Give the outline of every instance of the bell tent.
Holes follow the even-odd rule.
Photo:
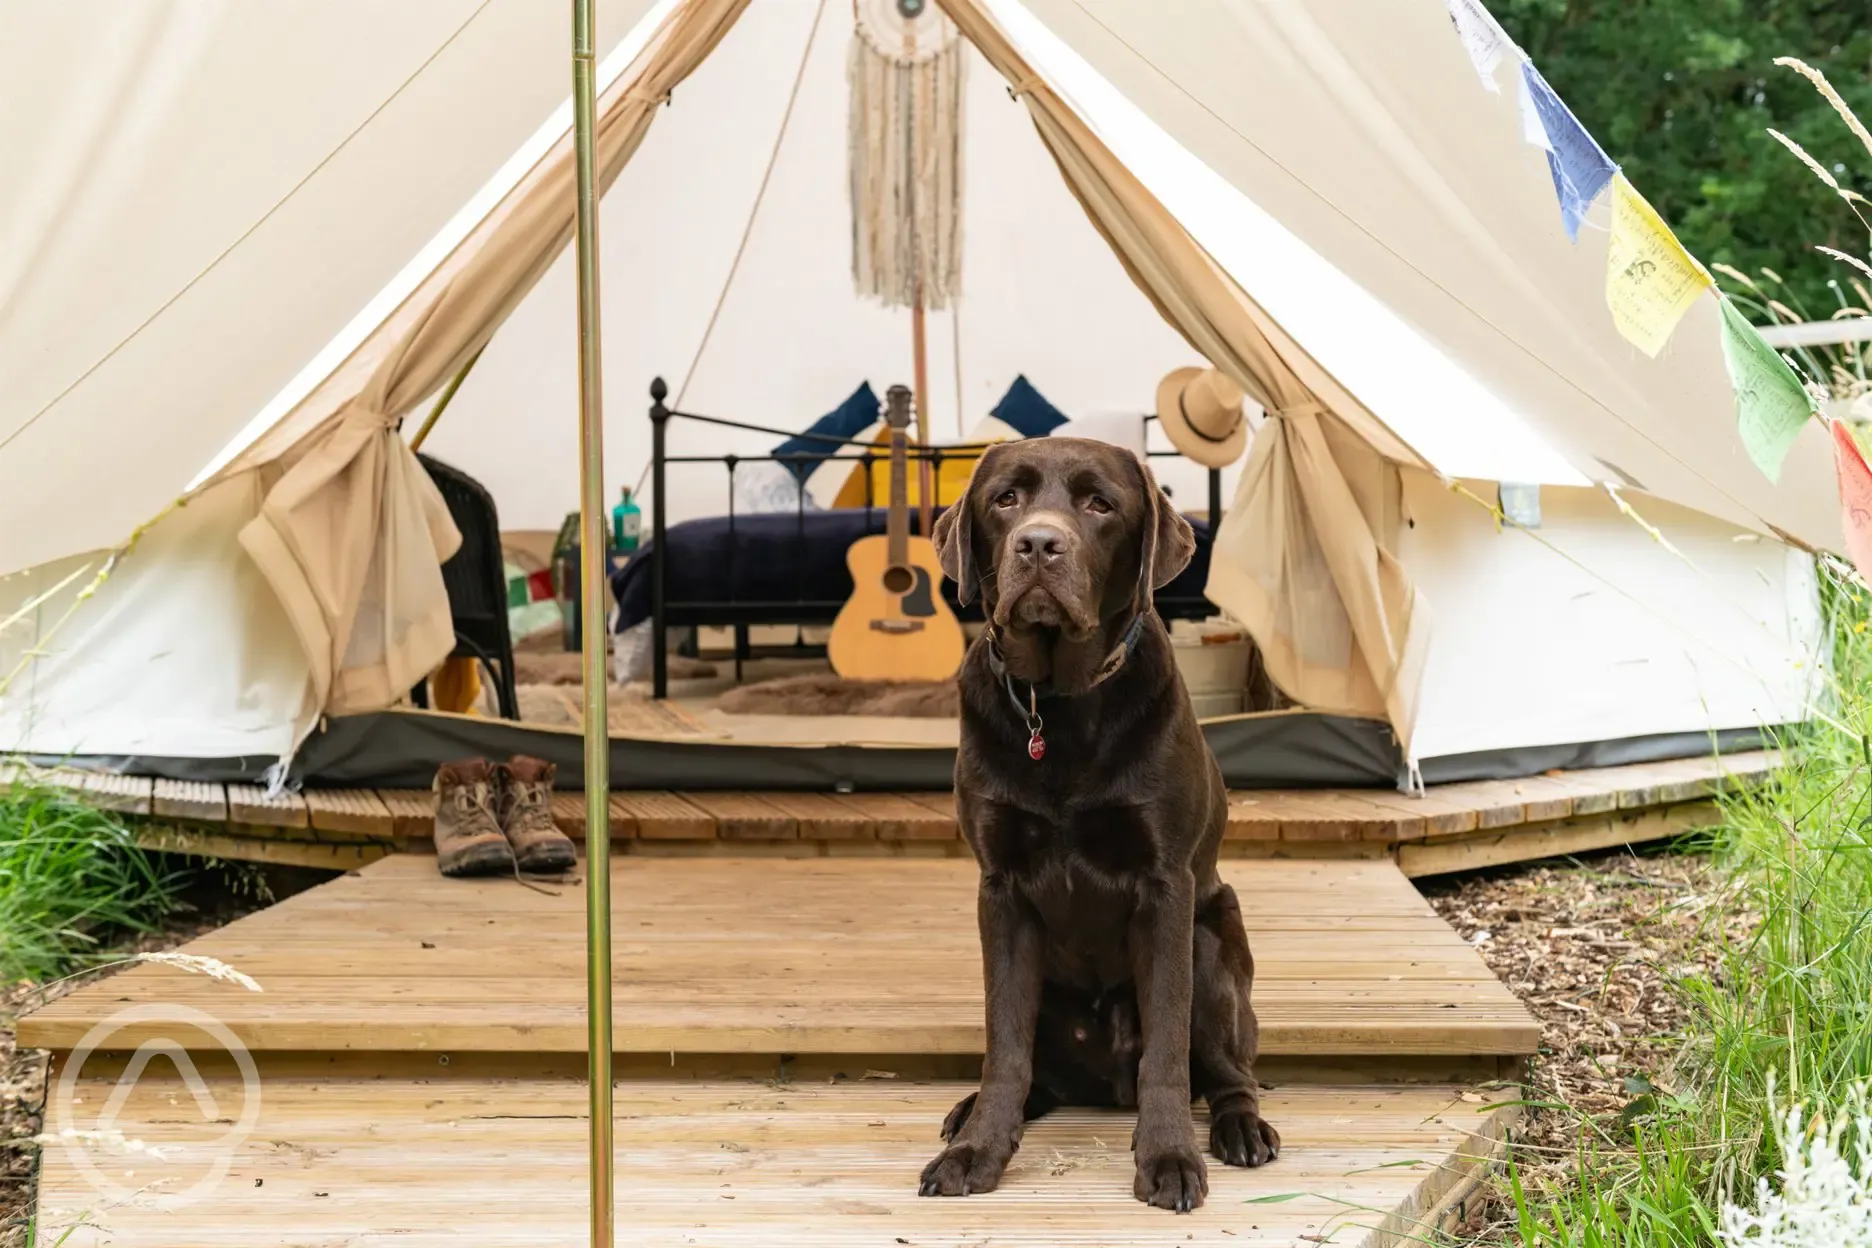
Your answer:
[[[1622,337],[1606,307],[1607,195],[1561,204],[1553,130],[1530,136],[1527,76],[1476,4],[1421,0],[1374,6],[1199,0],[795,0],[607,0],[599,109],[608,487],[638,484],[651,454],[648,384],[667,377],[674,408],[732,423],[669,422],[672,457],[761,456],[859,388],[911,380],[911,311],[882,304],[854,282],[855,169],[880,157],[853,94],[897,89],[868,75],[859,50],[879,23],[935,23],[940,88],[954,94],[951,180],[934,206],[956,280],[929,300],[924,415],[938,444],[1018,433],[989,416],[1019,382],[1075,421],[1142,420],[1159,380],[1178,367],[1211,364],[1250,396],[1252,436],[1207,549],[1206,596],[1246,628],[1283,707],[1205,721],[1231,783],[1392,784],[1692,755],[1807,718],[1819,687],[1821,623],[1813,553],[1841,543],[1825,432],[1800,431],[1775,481],[1741,447],[1713,296],[1694,303],[1655,356]],[[407,696],[455,646],[441,564],[461,538],[409,439],[440,391],[460,380],[423,449],[484,485],[508,528],[552,528],[576,501],[572,158],[559,7],[526,0],[335,1],[308,9],[150,4],[102,33],[65,5],[22,14],[0,55],[0,142],[22,178],[0,215],[0,750],[143,774],[246,779],[282,764],[306,783],[424,783],[440,758],[526,747],[577,771],[575,734],[411,708]],[[613,739],[619,784],[944,786],[949,749],[674,740],[641,734]],[[659,503],[672,526],[734,508],[732,473],[671,468]],[[1201,511],[1203,469],[1166,456],[1152,461],[1180,507]],[[806,490],[828,506],[850,465],[824,464]]]

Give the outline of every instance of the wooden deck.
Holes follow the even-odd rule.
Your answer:
[[[1254,1173],[1211,1164],[1207,1207],[1182,1219],[1131,1199],[1130,1114],[1065,1109],[1032,1124],[1001,1191],[964,1200],[919,1200],[914,1189],[944,1113],[967,1090],[984,1041],[972,863],[960,859],[625,857],[614,862],[618,1243],[643,1246],[1046,1245],[1330,1244],[1401,1248],[1452,1220],[1501,1149],[1517,1093],[1501,1083],[1538,1044],[1538,1025],[1388,859],[1229,860],[1257,959],[1266,1111],[1285,1136],[1282,1157]],[[425,856],[401,853],[334,879],[189,944],[183,953],[219,959],[258,981],[261,992],[168,965],[144,965],[84,986],[19,1021],[20,1044],[56,1051],[40,1183],[42,1233],[73,1247],[435,1245],[467,1242],[581,1245],[586,1232],[582,880],[540,889],[515,880],[445,881]],[[864,817],[904,818],[881,798]],[[239,1079],[238,1061],[257,1064],[255,1084]]]
[[[1281,1158],[1256,1172],[1211,1163],[1208,1205],[1186,1218],[1148,1209],[1131,1199],[1130,1116],[1062,1110],[1031,1126],[999,1192],[960,1200],[918,1199],[915,1179],[937,1147],[937,1124],[968,1085],[874,1080],[829,1085],[632,1080],[619,1084],[616,1103],[617,1244],[763,1248],[1021,1245],[1152,1248],[1198,1244],[1367,1248],[1414,1243],[1467,1193],[1514,1111],[1452,1086],[1280,1087],[1263,1104],[1285,1139]],[[128,1158],[65,1144],[46,1149],[40,1180],[43,1243],[124,1248],[297,1248],[339,1244],[439,1248],[461,1244],[586,1245],[586,1091],[569,1079],[467,1080],[444,1075],[424,1080],[316,1077],[268,1078],[252,1132],[225,1149],[232,1164],[204,1199],[173,1208],[163,1203],[212,1172],[227,1126],[200,1120],[197,1090],[177,1078],[144,1077],[116,1112],[118,1129],[166,1152]],[[243,1099],[238,1081],[215,1079],[204,1089],[220,1114],[237,1119]],[[77,1082],[74,1097],[95,1106],[114,1095],[113,1079]],[[100,1172],[121,1190],[113,1197],[93,1184]]]
[[[1245,856],[1392,857],[1412,876],[1665,837],[1710,819],[1709,798],[1762,778],[1774,765],[1774,753],[1761,752],[1439,786],[1418,799],[1380,790],[1243,791],[1232,793],[1226,852]],[[413,790],[316,790],[270,797],[259,788],[56,771],[36,773],[138,820],[141,839],[153,849],[347,870],[397,852],[430,850],[433,821],[432,794]],[[611,837],[629,853],[962,855],[951,793],[672,792],[613,792],[606,804]],[[577,838],[585,833],[585,795],[558,794],[554,809],[562,828]]]
[[[614,863],[616,1028],[619,1051],[650,1053],[980,1054],[983,1043],[980,958],[975,921],[976,868],[968,860],[784,860],[625,858]],[[431,859],[401,854],[311,890],[193,942],[185,952],[216,957],[259,980],[265,991],[251,994],[173,967],[147,964],[65,997],[20,1021],[20,1044],[66,1050],[126,1006],[163,1002],[207,1010],[253,1051],[582,1053],[585,1049],[583,888],[536,890],[513,880],[457,881],[440,878]],[[1265,1053],[1280,1055],[1525,1055],[1537,1047],[1538,1025],[1390,861],[1230,861],[1224,873],[1240,895],[1258,970],[1255,995]],[[167,1035],[168,1022],[126,1026],[112,1043],[130,1046]]]

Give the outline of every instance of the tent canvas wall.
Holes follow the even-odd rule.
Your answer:
[[[1482,769],[1696,750],[1712,731],[1749,731],[1806,717],[1819,627],[1811,562],[1760,532],[1773,524],[1827,543],[1808,468],[1745,486],[1707,466],[1707,428],[1728,418],[1703,357],[1559,359],[1623,402],[1619,423],[1676,462],[1637,504],[1690,561],[1655,541],[1597,490],[1604,430],[1537,386],[1503,383],[1500,346],[1391,288],[1393,268],[1320,231],[1310,204],[1201,163],[1183,144],[1213,138],[1109,60],[1109,38],[1039,4],[945,2],[971,39],[967,253],[959,335],[934,317],[933,411],[967,417],[1023,370],[1073,413],[1137,409],[1166,369],[1205,354],[1272,408],[1234,505],[1229,564],[1272,603],[1256,639],[1286,655],[1317,727],[1314,749],[1275,738],[1309,715],[1212,726],[1239,758],[1236,781],[1396,779],[1402,732],[1433,777],[1439,758]],[[436,8],[408,38],[402,83],[343,77],[357,127],[333,152],[299,154],[301,180],[226,222],[202,276],[151,278],[146,325],[91,365],[79,353],[7,405],[0,472],[41,482],[0,502],[0,531],[33,533],[0,553],[0,680],[0,744],[40,754],[247,773],[300,747],[301,768],[356,781],[390,756],[397,723],[442,750],[470,731],[438,717],[366,714],[434,659],[435,559],[452,536],[425,499],[393,426],[489,342],[432,445],[492,484],[511,524],[550,523],[571,499],[573,415],[564,116],[536,100],[537,131],[508,123],[506,144],[457,143],[448,109],[435,101],[384,143],[443,142],[458,163],[454,214],[345,183],[265,297],[289,311],[276,327],[213,284],[352,151],[428,90],[481,110],[513,48],[485,43],[487,15]],[[905,318],[858,302],[842,259],[844,5],[826,0],[618,0],[608,36],[606,253],[612,486],[631,482],[643,458],[637,398],[649,373],[686,371],[720,302],[688,407],[798,428],[866,376],[879,385],[907,373]],[[1332,27],[1344,56],[1385,66],[1401,100],[1461,98],[1470,116],[1435,113],[1439,125],[1489,133],[1504,124],[1472,75],[1429,75],[1355,28]],[[194,93],[245,89],[219,58],[279,28],[223,23],[182,41],[174,12],[114,72],[135,86],[179,47],[199,48]],[[1374,114],[1315,40],[1293,98],[1322,93],[1320,150],[1365,137]],[[1447,480],[1544,482],[1542,529],[1506,532]],[[1181,56],[1207,31],[1238,41],[1257,6],[1207,0],[1145,22]],[[93,494],[136,466],[135,440],[45,441],[114,427],[145,439],[174,426],[131,490]],[[153,227],[107,196],[82,225],[127,247]],[[170,194],[208,197],[237,162],[210,144]],[[43,178],[9,228],[36,222],[54,255],[75,255],[43,206],[60,182]],[[1547,173],[1524,160],[1496,168],[1494,194],[1526,209]],[[338,253],[352,310],[297,298]],[[853,762],[794,755],[773,782],[822,782]],[[198,489],[113,561],[109,545],[194,481]],[[743,785],[760,760],[715,753],[697,775]],[[536,43],[563,33],[553,12],[500,10]],[[1446,15],[1438,0],[1412,0],[1406,34],[1420,44]],[[877,767],[939,776],[944,759],[899,752]],[[707,485],[671,501],[680,516],[721,509]],[[1550,200],[1515,229],[1560,232]],[[1386,123],[1421,138],[1418,114],[1399,104]],[[382,17],[332,9],[361,38]],[[144,355],[141,334],[178,336],[166,353]],[[45,292],[27,281],[10,292],[23,313]],[[186,148],[193,113],[161,114]],[[96,392],[96,376],[121,372],[129,391]],[[798,97],[783,137],[778,123],[797,71]],[[255,397],[254,371],[279,386],[271,403]],[[1448,172],[1426,155],[1411,184]],[[1597,756],[1576,747],[1634,742]]]

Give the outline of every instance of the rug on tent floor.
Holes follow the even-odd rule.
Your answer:
[[[785,677],[737,687],[722,694],[715,703],[716,711],[737,715],[842,716],[870,716],[929,719],[955,719],[959,717],[959,691],[954,681],[859,681],[827,673]]]

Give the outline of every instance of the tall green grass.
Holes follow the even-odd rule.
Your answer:
[[[1772,1107],[1801,1103],[1830,1110],[1848,1103],[1852,1083],[1872,1079],[1872,765],[1872,641],[1864,593],[1842,585],[1828,590],[1836,626],[1828,719],[1785,743],[1783,764],[1764,787],[1728,799],[1711,845],[1727,881],[1706,912],[1701,938],[1721,948],[1716,972],[1677,983],[1693,1008],[1667,1093],[1646,1094],[1624,1122],[1587,1122],[1572,1178],[1534,1193],[1511,1173],[1510,1194],[1518,1235],[1525,1248],[1701,1248],[1714,1244],[1724,1202],[1751,1202],[1758,1178],[1773,1176],[1780,1163]]]
[[[124,822],[69,795],[23,781],[0,786],[0,985],[57,977],[82,965],[104,940],[150,930],[176,906],[184,875],[138,847]]]

